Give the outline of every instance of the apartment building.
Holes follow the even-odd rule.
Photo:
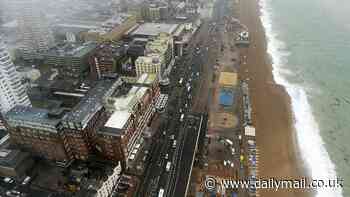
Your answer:
[[[138,79],[137,83],[127,87],[115,89],[114,93],[110,96],[104,98],[104,102],[106,109],[111,115],[107,122],[105,123],[104,127],[99,130],[98,135],[98,146],[101,152],[108,158],[115,161],[120,161],[123,167],[127,166],[129,161],[134,158],[138,148],[140,145],[140,139],[142,138],[142,134],[154,113],[155,113],[154,106],[155,100],[159,97],[159,92],[158,83],[156,75],[149,76],[145,74],[140,78]]]
[[[43,109],[27,106],[16,106],[6,113],[5,118],[7,121],[11,144],[20,149],[30,152],[34,155],[54,161],[65,162],[69,160],[68,155],[62,143],[63,130],[63,126],[61,122],[62,111],[50,111]]]

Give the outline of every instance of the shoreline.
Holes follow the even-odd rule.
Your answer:
[[[249,82],[253,113],[252,115],[254,124],[257,130],[257,145],[260,155],[259,159],[258,178],[272,178],[297,179],[310,176],[307,172],[307,167],[301,157],[300,150],[298,144],[295,127],[295,118],[293,114],[291,103],[291,99],[285,87],[276,83],[274,79],[272,62],[271,57],[267,50],[267,42],[265,29],[260,19],[261,15],[259,1],[257,0],[239,0],[240,13],[239,20],[248,27],[251,37],[251,44],[249,48],[241,50],[241,54],[247,56],[247,64],[241,66],[239,73],[242,79],[249,78]],[[312,191],[298,190],[259,190],[259,196],[273,197],[275,196],[292,197],[311,196]]]

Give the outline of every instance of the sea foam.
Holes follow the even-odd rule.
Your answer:
[[[277,38],[278,34],[272,27],[272,21],[271,17],[272,9],[269,4],[273,3],[269,0],[259,0],[260,10],[261,14],[260,18],[265,30],[265,32],[267,39],[267,51],[271,58],[273,66],[273,75],[275,82],[285,87],[291,99],[291,103],[293,111],[297,142],[301,157],[306,165],[308,172],[312,179],[332,180],[337,178],[335,167],[331,160],[320,135],[320,131],[317,123],[312,113],[311,105],[308,102],[308,98],[304,88],[296,84],[291,83],[286,80],[283,74],[287,70],[286,66],[288,63],[288,57],[290,54],[285,48],[286,44]],[[318,188],[317,190],[316,197],[342,197],[342,188]]]

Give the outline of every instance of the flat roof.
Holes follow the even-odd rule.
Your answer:
[[[125,95],[113,98],[114,100],[114,106],[116,110],[131,110],[131,109],[143,96],[149,88],[145,87],[141,87],[133,86],[129,91],[127,95]]]
[[[74,57],[82,57],[94,50],[97,46],[97,44],[93,42],[85,42],[87,43],[79,44],[65,43],[57,45],[56,46],[49,49],[49,51],[44,55],[50,56],[54,56],[67,57],[65,56]]]
[[[7,121],[9,125],[13,127],[20,126],[24,126],[39,127],[43,129],[44,130],[52,131],[56,132],[56,131],[55,127],[59,124],[60,120],[59,118],[55,118],[51,117],[48,116],[49,112],[49,110],[27,106],[21,106],[17,105],[8,112],[7,112],[5,116]]]
[[[172,34],[177,29],[178,25],[179,24],[175,24],[157,23],[144,23],[137,27],[137,28],[129,34],[134,35],[141,35],[152,36],[156,36],[160,33],[165,33]]]
[[[120,129],[124,128],[124,126],[127,122],[131,115],[131,113],[126,110],[122,110],[124,111],[115,111],[108,120],[104,126],[107,127]]]
[[[237,85],[237,81],[238,77],[237,73],[229,72],[221,72],[220,74],[219,81],[219,85],[222,86],[235,86]]]
[[[117,83],[117,81],[111,80],[101,80],[103,81],[99,81],[97,85],[89,91],[85,97],[83,97],[81,101],[74,107],[72,111],[68,113],[64,116],[63,120],[69,122],[73,122],[81,124],[83,130],[91,118],[95,115],[96,112],[102,108],[102,102],[103,98],[109,91],[112,87],[113,85]]]

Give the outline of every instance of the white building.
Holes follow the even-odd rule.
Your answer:
[[[161,68],[161,59],[159,55],[157,54],[152,54],[148,56],[141,56],[136,59],[135,63],[137,76],[140,76],[145,73],[152,74],[160,74]]]
[[[36,5],[36,0],[19,0],[14,2],[14,5],[17,10],[16,15],[18,23],[18,38],[21,39],[21,44],[20,48],[24,59],[30,59],[37,58],[38,53],[45,52],[54,45],[54,38],[47,21],[45,17]]]
[[[146,56],[141,56],[137,58],[135,62],[136,68],[136,72],[138,77],[142,75],[144,73],[155,74],[159,74],[159,76],[162,76],[163,72],[166,70],[173,59],[174,55],[173,39],[171,35],[166,33],[161,33],[153,40],[148,42],[146,46],[146,51],[145,49]]]
[[[31,105],[29,99],[27,95],[19,74],[16,69],[12,61],[4,43],[0,36],[0,112],[3,114],[10,110],[12,108],[17,105],[23,105],[27,106]]]

